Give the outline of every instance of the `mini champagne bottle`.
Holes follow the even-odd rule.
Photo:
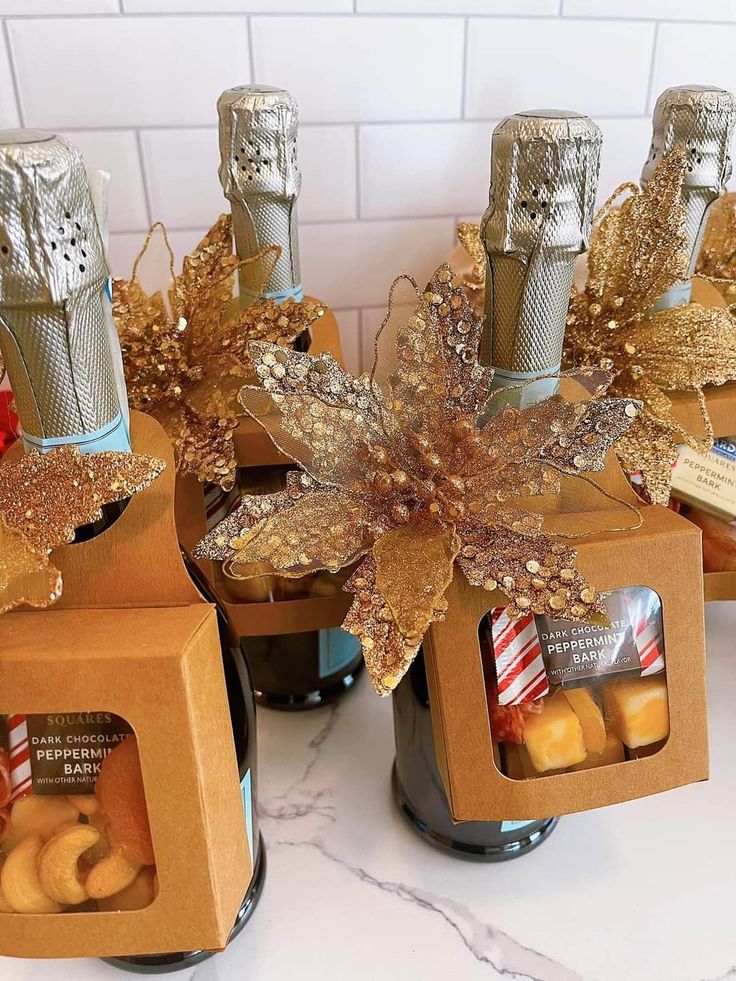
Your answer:
[[[264,284],[260,263],[245,264],[239,271],[239,295],[241,306],[266,297],[281,303],[289,299],[299,302],[303,299],[298,243],[297,200],[302,182],[297,157],[298,108],[293,97],[283,89],[261,85],[244,85],[225,90],[218,101],[221,162],[219,172],[224,194],[230,203],[236,252],[241,260],[250,259],[268,246],[277,245],[282,252]],[[279,709],[309,709],[326,703],[352,687],[363,663],[358,639],[336,627],[285,634],[242,638],[258,702]],[[341,588],[338,581],[324,573],[296,581],[269,577],[239,585],[239,591],[245,601],[284,600],[336,593]],[[261,493],[284,486],[285,468],[244,468],[239,471],[240,493]],[[307,350],[310,339],[305,333],[294,343],[297,350]]]
[[[573,112],[524,112],[506,118],[493,130],[489,206],[482,220],[481,233],[487,255],[486,302],[482,357],[495,366],[495,387],[508,389],[493,401],[525,406],[554,394],[558,380],[546,376],[559,371],[568,303],[576,258],[585,249],[591,227],[597,187],[601,134],[591,119]],[[424,659],[421,651],[393,695],[396,753],[392,781],[398,807],[417,832],[436,847],[465,858],[497,862],[524,854],[545,840],[557,823],[557,817],[531,821],[454,822],[436,763]]]
[[[690,302],[691,282],[711,207],[725,191],[725,186],[731,174],[731,144],[736,117],[736,100],[730,92],[713,86],[691,85],[668,88],[659,97],[655,105],[651,146],[641,174],[641,184],[645,184],[665,155],[678,147],[684,148],[686,158],[686,169],[683,182],[681,200],[685,210],[684,232],[689,259],[686,280],[669,288],[657,302],[654,309],[664,309]]]
[[[117,335],[110,329],[109,270],[82,155],[66,138],[33,131],[7,131],[0,134],[0,347],[12,386],[27,448],[48,451],[59,445],[76,445],[84,454],[106,450],[130,451],[127,402],[117,369]],[[254,871],[233,930],[233,937],[245,924],[260,897],[265,871],[265,851],[259,836],[254,798],[256,786],[256,744],[255,707],[246,665],[226,613],[190,558],[183,553],[185,565],[205,600],[216,605],[222,658]],[[137,972],[162,973],[193,965],[210,955],[203,950],[111,960],[117,966]],[[88,526],[85,538],[93,537],[121,515],[110,511],[100,527]]]
[[[692,282],[711,208],[724,193],[732,170],[731,147],[736,117],[736,99],[732,93],[714,86],[688,85],[669,88],[660,94],[655,105],[651,146],[642,170],[641,181],[643,186],[663,157],[677,147],[684,148],[686,168],[682,187],[681,202],[685,210],[684,232],[689,257],[686,280],[669,288],[656,303],[654,309],[659,310],[690,302]],[[682,482],[677,467],[673,473],[673,495],[685,504],[684,514],[704,531],[704,571],[731,571],[733,564],[734,542],[734,522],[724,518],[733,507],[727,489],[730,473],[725,475],[720,491],[710,489],[702,496],[696,484],[685,475]],[[733,436],[718,441],[712,453],[714,471],[730,470],[733,465]]]

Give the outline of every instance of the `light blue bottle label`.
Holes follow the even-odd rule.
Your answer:
[[[536,821],[501,821],[501,833],[517,831],[536,823]]]
[[[254,841],[253,806],[252,783],[251,770],[249,769],[246,773],[241,782],[241,788],[243,801],[244,815],[250,855],[253,863],[255,862]]]
[[[319,675],[321,679],[334,674],[344,668],[360,654],[360,641],[357,637],[338,628],[330,628],[319,630]]]

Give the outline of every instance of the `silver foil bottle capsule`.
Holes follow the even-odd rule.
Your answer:
[[[131,449],[115,375],[109,305],[103,301],[109,273],[82,156],[65,138],[32,130],[0,132],[0,345],[20,417],[26,445],[45,450],[61,444],[77,443],[84,452]]]
[[[261,284],[258,263],[240,269],[239,280],[241,301],[244,305],[261,296],[271,297],[280,302],[291,297],[301,301],[303,295],[299,260],[296,204],[301,185],[296,149],[298,118],[297,104],[286,90],[269,86],[245,85],[228,89],[218,98],[219,132],[221,161],[219,175],[225,196],[230,201],[236,250],[240,260],[249,258],[268,245],[280,245],[282,254],[265,286]]]
[[[731,92],[712,86],[688,85],[666,89],[657,99],[653,116],[653,133],[649,154],[642,170],[641,181],[643,186],[666,154],[679,146],[684,148],[687,163],[682,192],[686,215],[684,228],[690,257],[688,277],[694,272],[710,206],[723,194],[732,169],[731,144],[736,116],[736,100]],[[654,307],[660,309],[688,302],[690,295],[690,283],[686,281],[669,289]]]
[[[481,357],[496,368],[495,386],[518,385],[536,377],[559,371],[565,325],[576,257],[585,250],[591,230],[598,178],[602,132],[589,118],[576,112],[552,111],[526,111],[507,117],[495,128],[492,139],[489,206],[482,219],[481,232],[487,255],[487,279],[484,338]],[[555,391],[556,383],[546,381],[524,390],[523,402],[533,401]]]

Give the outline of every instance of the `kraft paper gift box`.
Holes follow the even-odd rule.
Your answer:
[[[700,780],[708,777],[707,716],[705,682],[705,644],[700,533],[692,524],[668,509],[640,504],[642,526],[634,531],[599,531],[574,543],[579,552],[575,567],[601,592],[632,586],[648,586],[661,600],[669,713],[669,736],[658,752],[645,757],[584,770],[541,775],[534,779],[510,779],[499,770],[498,747],[493,741],[478,628],[489,611],[504,604],[502,595],[473,587],[457,574],[448,591],[449,610],[446,619],[432,624],[424,644],[436,755],[452,815],[456,821],[529,820],[580,811],[642,797]],[[589,532],[619,526],[621,514],[605,510],[585,512],[587,495],[568,485],[563,493],[562,508],[568,515],[571,528]],[[601,485],[634,505],[637,500],[611,454]],[[578,512],[573,498],[579,495]]]
[[[65,744],[63,736],[38,738],[33,732],[58,732],[61,724],[108,718],[109,745],[114,747],[131,729],[136,738],[158,883],[156,898],[144,908],[111,912],[100,910],[51,913],[0,912],[0,954],[24,957],[123,956],[225,947],[251,876],[251,864],[214,607],[202,600],[185,571],[177,541],[173,510],[174,471],[172,450],[161,427],[148,416],[132,413],[133,449],[166,459],[167,469],[155,484],[132,499],[119,519],[99,537],[54,551],[53,560],[63,573],[64,593],[56,606],[44,611],[16,611],[0,617],[0,715],[27,719],[31,756],[45,755],[35,747],[49,742]],[[38,771],[50,775],[57,802],[72,780],[63,764],[46,764]],[[93,775],[78,801],[83,813],[91,808]],[[43,781],[34,776],[33,796],[46,797]],[[47,826],[42,835],[55,837],[59,832]],[[23,868],[13,876],[14,889],[22,878]],[[33,877],[33,861],[25,871]]]

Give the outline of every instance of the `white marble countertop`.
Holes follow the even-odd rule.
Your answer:
[[[374,696],[366,679],[336,707],[295,715],[262,711],[259,718],[262,828],[268,851],[267,882],[261,902],[246,929],[226,952],[178,976],[187,981],[292,981],[407,981],[574,981],[736,981],[736,934],[733,911],[736,892],[736,761],[736,660],[734,656],[735,604],[712,604],[708,609],[712,766],[711,782],[624,805],[565,818],[545,844],[518,860],[496,865],[470,864],[437,852],[415,836],[393,807],[389,784],[393,747],[391,703]],[[38,962],[0,959],[2,981],[111,981],[125,975],[97,961]]]

